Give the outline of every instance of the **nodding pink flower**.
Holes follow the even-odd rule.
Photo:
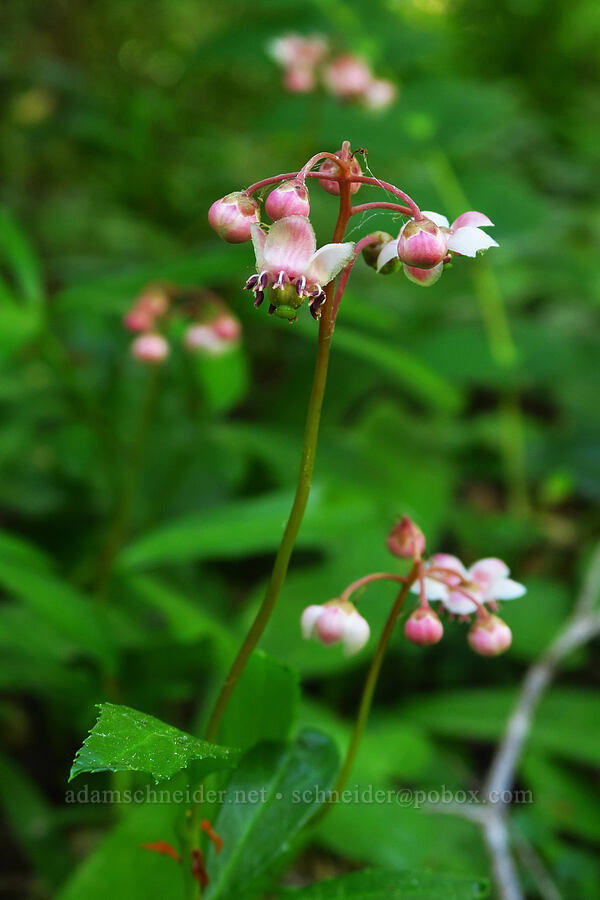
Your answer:
[[[366,94],[373,83],[372,71],[366,61],[358,57],[350,55],[343,55],[334,59],[325,69],[323,77],[326,86],[332,94],[343,99],[361,98]]]
[[[187,329],[184,340],[186,348],[193,352],[202,352],[208,355],[221,356],[238,344],[241,333],[241,325],[239,320],[227,313],[223,313],[211,322],[193,324]]]
[[[427,269],[409,266],[403,263],[402,265],[404,274],[410,282],[423,287],[428,287],[432,286],[438,282],[443,272],[444,266],[442,261],[432,268]]]
[[[389,533],[387,539],[387,546],[390,552],[400,558],[411,559],[416,559],[420,557],[425,549],[425,538],[423,533],[419,527],[413,523],[409,516],[404,515],[396,526]]]
[[[279,64],[285,68],[305,67],[310,68],[317,66],[322,60],[328,49],[328,42],[322,35],[314,34],[306,37],[293,33],[279,37],[270,42],[268,49],[270,54]]]
[[[479,604],[495,604],[496,601],[516,599],[526,594],[526,588],[521,584],[509,578],[510,570],[502,560],[495,558],[487,558],[477,561],[468,570],[457,557],[447,554],[435,554],[427,565],[426,570],[441,570],[435,578],[425,576],[425,590],[428,601],[440,600],[449,611],[458,615],[467,615],[476,611]],[[412,590],[418,593],[418,586],[413,586]],[[475,599],[471,600],[467,594]]]
[[[312,91],[316,84],[315,70],[327,52],[328,46],[327,41],[319,35],[305,37],[295,34],[290,34],[279,37],[272,41],[268,47],[269,53],[285,69],[284,80],[284,86],[293,93],[306,93]]]
[[[349,601],[332,600],[322,605],[311,605],[304,610],[301,617],[301,628],[304,639],[314,639],[326,645],[342,643],[345,655],[352,656],[361,650],[368,641],[370,634],[370,629],[367,622]]]
[[[167,312],[169,305],[169,296],[160,286],[145,289],[138,298],[133,306],[125,316],[123,321],[126,328],[132,331],[149,331],[154,327],[156,320]]]
[[[390,81],[382,79],[374,79],[371,83],[364,94],[363,99],[367,107],[374,110],[381,110],[390,106],[397,99],[397,87]]]
[[[139,336],[134,340],[131,346],[132,355],[137,359],[143,362],[154,364],[160,364],[168,357],[170,348],[168,343],[165,338],[161,335],[153,333],[146,333]]]
[[[234,243],[247,242],[251,237],[251,225],[258,222],[258,204],[254,199],[243,192],[237,191],[229,194],[213,203],[210,208],[208,215],[209,224],[218,235],[227,242]]]
[[[404,634],[409,641],[420,646],[427,646],[435,644],[439,642],[443,635],[443,626],[437,614],[428,606],[420,606],[412,613],[405,623]]]
[[[427,218],[409,220],[402,228],[398,237],[397,254],[400,260],[408,266],[426,269],[431,269],[443,261],[447,254],[447,241],[445,235],[435,222]]]
[[[496,656],[506,651],[512,643],[512,633],[508,625],[498,617],[494,615],[478,616],[468,633],[468,642],[471,648],[480,655],[488,657]]]
[[[307,297],[311,314],[317,320],[322,305],[326,298],[324,288],[352,258],[354,246],[352,242],[326,244],[317,251],[315,233],[308,219],[300,216],[291,216],[276,220],[267,233],[257,225],[252,225],[252,237],[256,258],[257,273],[248,279],[245,288],[254,292],[256,308],[261,305],[267,290],[270,299],[269,313],[292,321],[297,318],[297,311]]]
[[[493,247],[499,247],[498,243],[482,230],[483,227],[493,227],[493,223],[485,214],[475,211],[464,212],[450,226],[447,217],[434,212],[428,211],[422,213],[439,226],[447,236],[447,242],[448,250],[462,256],[475,257],[478,253]]]
[[[274,221],[292,215],[298,215],[308,218],[310,211],[310,204],[308,191],[305,185],[295,181],[291,180],[282,183],[268,195],[265,205],[265,209],[269,217]]]
[[[341,174],[339,166],[332,159],[325,159],[321,164],[319,168],[320,173],[335,175],[337,176]],[[320,186],[327,192],[335,196],[339,196],[340,192],[339,182],[333,180],[319,179]],[[356,157],[352,157],[350,161],[350,171],[352,175],[358,176],[362,175],[362,170]],[[361,187],[361,182],[354,182],[350,184],[350,193],[354,195]],[[341,157],[341,151],[337,151],[335,155]]]

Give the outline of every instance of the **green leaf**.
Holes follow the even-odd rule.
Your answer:
[[[37,572],[25,565],[27,559],[22,556],[22,562],[15,564],[11,561],[0,559],[0,584],[8,591],[13,594],[36,615],[50,624],[82,652],[100,660],[109,671],[115,668],[115,654],[114,643],[105,621],[86,595],[81,594],[67,583],[48,572]]]
[[[477,900],[488,896],[489,884],[485,879],[473,878],[457,875],[416,871],[406,871],[390,872],[378,870],[367,870],[349,874],[341,877],[320,882],[302,890],[290,892],[279,896],[307,900],[403,900],[409,898],[416,900]]]
[[[219,855],[212,848],[206,861],[212,880],[205,896],[207,900],[237,900],[241,897],[250,898],[260,890],[270,869],[287,854],[290,844],[321,803],[323,794],[329,789],[338,770],[339,757],[333,742],[325,735],[312,731],[304,731],[292,744],[269,743],[261,744],[249,751],[230,781],[219,816],[214,827],[223,840],[223,849]]]
[[[596,691],[583,689],[554,688],[545,695],[533,720],[531,733],[528,740],[530,746],[560,757],[586,764],[600,765],[600,727],[598,715],[598,697]],[[402,715],[426,725],[432,733],[464,740],[496,740],[503,731],[516,699],[516,692],[502,688],[441,692],[429,698],[423,696],[403,709]]]
[[[69,780],[84,772],[119,771],[137,771],[151,774],[156,782],[169,778],[192,763],[198,761],[203,762],[203,773],[235,765],[240,755],[237,751],[227,747],[212,744],[192,736],[151,716],[124,706],[105,703],[97,705],[100,710],[98,720],[76,755],[71,771]]]
[[[180,562],[212,557],[229,558],[272,550],[277,546],[292,503],[292,494],[287,491],[247,500],[239,500],[200,514],[188,515],[142,537],[124,550],[119,559],[119,564],[124,567],[148,566],[168,562]],[[367,500],[345,491],[328,489],[324,490],[314,485],[297,546],[319,545],[342,528],[350,528],[361,521],[367,510]]]
[[[423,403],[434,409],[449,412],[457,412],[462,404],[461,396],[452,384],[422,361],[419,356],[410,354],[396,343],[391,344],[362,332],[354,332],[341,326],[336,328],[334,342],[340,348],[374,364],[409,388]]]
[[[262,741],[286,740],[296,717],[300,694],[298,674],[290,667],[278,661],[261,651],[254,651],[238,683],[227,707],[219,733],[225,744],[246,749]]]
[[[0,213],[0,256],[4,261],[11,272],[25,300],[37,304],[43,299],[43,287],[38,262],[26,236],[8,210],[2,209]]]
[[[153,897],[174,900],[184,900],[184,883],[181,868],[176,861],[143,848],[141,844],[164,840],[178,847],[175,824],[182,808],[169,803],[147,803],[126,811],[124,816],[76,870],[58,896],[57,900],[105,900],[110,897],[120,900],[148,900]],[[71,800],[67,791],[68,802],[76,804],[78,791],[74,790]],[[82,791],[82,803],[89,803],[89,792]]]

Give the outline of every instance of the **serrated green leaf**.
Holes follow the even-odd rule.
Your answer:
[[[211,848],[207,858],[207,866],[212,879],[205,896],[207,900],[235,900],[252,897],[260,890],[269,871],[288,853],[291,843],[322,802],[316,790],[324,793],[330,788],[338,769],[339,757],[336,747],[328,737],[315,731],[304,731],[292,744],[264,743],[250,750],[231,779],[215,828],[223,841],[223,850],[219,855]]]
[[[349,874],[339,878],[322,881],[302,890],[290,892],[279,896],[307,900],[403,900],[407,898],[413,900],[479,900],[487,896],[489,891],[489,884],[485,879],[473,878],[457,875],[418,871],[410,872],[405,871],[391,872],[376,870],[368,870]]]
[[[240,756],[237,750],[203,741],[151,716],[127,707],[110,703],[99,704],[100,713],[98,720],[76,755],[70,774],[69,780],[84,772],[119,771],[136,771],[149,773],[157,782],[171,777],[194,762],[203,762],[202,773],[235,766]]]

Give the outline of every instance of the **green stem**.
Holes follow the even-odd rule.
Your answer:
[[[126,537],[134,498],[148,434],[155,410],[160,383],[161,366],[153,366],[149,374],[145,394],[129,453],[121,487],[107,541],[98,573],[95,593],[98,598],[102,598],[115,559]]]
[[[309,400],[297,487],[292,507],[276,557],[268,586],[262,603],[224,682],[210,718],[205,737],[209,741],[214,741],[230,698],[252,652],[259,640],[270,618],[284,582],[294,546],[303,518],[309,496],[314,466],[320,419],[326,382],[331,341],[331,328],[334,288],[334,281],[326,287],[326,301],[323,306],[319,324],[318,345],[311,395]],[[350,191],[348,183],[342,182],[340,186],[340,209],[332,241],[339,242],[343,239],[350,213]]]
[[[345,786],[352,770],[370,711],[375,690],[382,664],[394,627],[399,616],[410,588],[418,576],[419,562],[416,562],[408,576],[404,585],[399,593],[387,619],[379,639],[365,682],[353,731],[339,776],[333,788],[331,800],[323,807],[317,817],[316,821],[320,820],[335,804],[338,797]]]

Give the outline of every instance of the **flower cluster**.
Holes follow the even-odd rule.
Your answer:
[[[366,155],[364,148],[352,154],[349,142],[344,142],[342,149],[334,153],[326,151],[317,152],[298,172],[264,178],[245,190],[233,192],[213,202],[208,214],[209,224],[223,240],[233,243],[253,241],[257,269],[246,281],[245,288],[253,293],[257,309],[268,297],[268,313],[292,322],[297,319],[298,311],[305,302],[314,318],[318,319],[327,295],[325,289],[343,270],[334,299],[331,290],[333,324],[351,268],[362,250],[364,261],[379,273],[386,274],[402,267],[409,280],[424,286],[435,284],[452,255],[473,257],[497,244],[483,229],[493,224],[485,214],[473,211],[464,213],[450,225],[446,218],[434,212],[423,212],[403,190],[362,172],[356,153]],[[333,242],[319,248],[310,220],[311,204],[307,182],[314,178],[327,193],[340,197],[340,211]],[[343,240],[343,232],[352,216],[373,209],[387,209],[408,218],[396,239],[386,232],[377,231],[360,239],[357,244]],[[353,206],[353,195],[362,187],[368,185],[384,189],[398,201],[381,200]],[[345,185],[344,198],[340,186]]]
[[[170,344],[165,334],[180,328],[182,321],[185,325],[183,344],[188,351],[213,356],[217,356],[227,352],[238,344],[241,336],[241,323],[231,313],[221,299],[210,292],[157,285],[150,285],[143,289],[123,319],[125,327],[130,331],[138,333],[131,346],[131,352],[135,359],[145,363],[157,365],[163,363],[170,354]]]
[[[408,591],[419,595],[419,604],[406,619],[403,632],[409,641],[422,647],[439,643],[445,631],[439,614],[445,611],[462,622],[471,622],[468,638],[469,645],[477,654],[494,657],[510,648],[512,634],[505,622],[496,615],[499,602],[519,598],[525,594],[526,588],[509,577],[509,569],[501,559],[487,558],[480,560],[467,569],[457,557],[447,554],[437,554],[427,561],[421,559],[426,547],[423,532],[405,515],[388,535],[387,546],[391,553],[402,559],[410,559],[413,565],[409,576],[402,576],[383,572],[365,576],[348,587],[337,600],[330,601],[322,606],[310,605],[302,613],[301,628],[304,639],[313,638],[326,645],[341,642],[348,655],[358,652],[369,639],[369,626],[348,598],[357,590],[376,580],[390,580],[402,584],[400,608]],[[439,604],[436,610],[431,603]]]
[[[365,59],[359,56],[345,53],[329,57],[329,46],[326,38],[320,35],[303,36],[296,34],[287,34],[274,39],[268,47],[271,56],[284,69],[284,87],[292,93],[307,93],[313,91],[320,80],[330,93],[341,100],[359,101],[371,109],[384,109],[395,101],[397,94],[396,86],[390,81],[376,77]]]
[[[363,250],[365,261],[380,273],[389,274],[402,265],[404,273],[409,280],[421,286],[430,286],[436,283],[441,276],[445,265],[451,261],[453,255],[472,257],[498,244],[482,228],[494,226],[485,214],[475,211],[464,212],[450,225],[446,217],[435,212],[427,211],[421,213],[421,217],[411,219],[403,225],[397,238],[382,232],[378,232],[379,242]]]

